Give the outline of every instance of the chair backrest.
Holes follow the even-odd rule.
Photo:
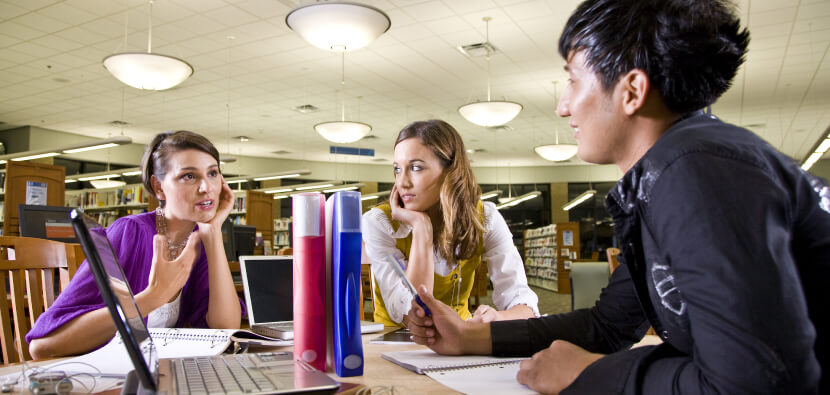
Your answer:
[[[618,256],[621,251],[617,248],[611,247],[606,250],[609,269],[611,273],[619,266]]]
[[[44,239],[10,236],[2,236],[0,240],[0,322],[0,345],[2,349],[2,363],[10,363],[31,359],[24,337],[34,324],[40,314],[53,304],[58,292],[55,281],[57,277],[60,290],[64,289],[84,258],[80,245],[63,243]]]
[[[599,298],[602,289],[607,285],[610,274],[607,262],[588,262],[576,261],[571,264],[570,276],[572,303],[572,310],[576,310],[581,308],[592,307]]]

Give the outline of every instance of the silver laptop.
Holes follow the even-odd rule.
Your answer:
[[[256,333],[275,338],[289,340],[293,339],[293,256],[240,256],[239,261],[249,323],[251,330]],[[361,334],[379,332],[384,329],[384,324],[361,320]]]
[[[324,373],[299,360],[295,360],[291,352],[276,352],[253,354],[226,354],[210,357],[180,358],[158,360],[154,344],[136,303],[129,284],[107,238],[103,228],[85,224],[83,212],[74,209],[71,213],[72,224],[87,258],[90,269],[134,367],[128,375],[121,394],[199,394],[216,393],[277,394],[311,392],[332,394],[339,388],[339,384]]]

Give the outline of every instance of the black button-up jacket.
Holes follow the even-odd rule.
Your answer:
[[[830,301],[824,288],[830,287],[830,193],[825,183],[800,169],[793,161],[750,132],[700,112],[675,123],[623,177],[606,198],[606,207],[613,217],[621,251],[621,263],[593,308],[535,319],[491,323],[494,355],[530,355],[548,347],[553,340],[562,339],[607,356],[590,365],[564,393],[651,393],[655,394],[708,393],[818,393],[821,379],[823,391],[830,391],[820,367],[828,367],[828,326]],[[644,333],[652,325],[664,341],[663,345],[629,349]]]

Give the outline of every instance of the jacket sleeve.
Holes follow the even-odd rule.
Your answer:
[[[591,380],[623,369],[624,374],[617,373],[617,391],[625,387],[625,393],[696,394],[735,393],[814,393],[821,372],[812,349],[817,335],[807,315],[807,307],[790,247],[794,235],[790,232],[791,214],[788,186],[777,183],[763,167],[713,155],[688,155],[679,159],[660,176],[644,209],[643,240],[653,240],[643,245],[652,270],[659,264],[663,280],[672,277],[675,289],[660,288],[652,297],[674,308],[665,310],[662,321],[677,319],[676,333],[668,337],[668,344],[617,353],[596,361],[568,388],[576,393],[601,393],[607,389],[603,380]],[[657,276],[649,276],[648,283],[657,283]],[[723,169],[730,169],[726,180]],[[684,321],[687,333],[682,333]]]
[[[626,264],[622,264],[613,273],[607,287],[603,289],[600,298],[594,307],[582,309],[567,313],[524,320],[498,321],[491,322],[492,354],[499,356],[529,356],[550,346],[554,340],[566,340],[592,352],[608,354],[629,347],[642,338],[649,326],[635,293]]]

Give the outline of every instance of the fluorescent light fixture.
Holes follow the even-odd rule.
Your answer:
[[[223,164],[229,163],[233,163],[237,161],[237,158],[232,156],[220,156],[219,161],[220,165]]]
[[[336,188],[328,189],[321,191],[324,193],[332,193],[340,191],[344,191],[355,190],[359,188],[364,186],[364,184],[362,183],[358,183],[354,184],[349,184]]]
[[[512,207],[517,205],[523,202],[537,197],[541,195],[541,192],[537,191],[533,191],[517,197],[513,199],[496,206],[497,209]]]
[[[494,197],[500,196],[503,192],[502,190],[494,190],[492,191],[486,192],[481,194],[480,200],[485,200]]]
[[[117,146],[119,144],[111,143],[105,143],[107,144],[102,144],[94,146],[88,147],[79,148],[67,150],[64,150],[63,153],[68,153],[66,154],[75,153],[89,151],[98,149],[109,148]]]
[[[826,134],[815,143],[814,148],[803,162],[801,168],[806,171],[810,169],[830,148],[830,128],[824,131]]]
[[[264,190],[263,192],[267,194],[289,192],[293,190],[293,188],[279,188],[281,189]]]
[[[142,171],[140,170],[130,170],[132,171],[127,171],[120,173],[124,176],[133,176],[142,174]]]
[[[255,181],[263,181],[268,180],[288,178],[311,174],[311,171],[307,169],[302,169],[300,170],[292,170],[283,172],[263,174],[260,175],[248,176],[248,178],[251,178]]]
[[[78,180],[72,179],[65,179],[65,183],[73,183],[78,182]]]
[[[577,197],[562,206],[562,210],[567,211],[575,207],[594,196],[597,192],[596,190],[590,189],[577,196]]]
[[[60,153],[54,152],[48,152],[46,153],[30,155],[22,157],[14,158],[10,159],[13,161],[24,161],[43,158],[56,156],[60,155]]]
[[[97,189],[108,188],[113,188],[122,186],[126,185],[126,182],[122,181],[105,179],[107,180],[100,179],[98,180],[94,180],[90,181],[93,187]]]
[[[276,195],[272,198],[276,200],[277,199],[282,199],[290,197],[289,195]]]
[[[303,191],[307,190],[324,188],[333,186],[336,185],[332,183],[328,183],[326,184],[322,184],[313,186],[309,185],[309,186],[296,187],[295,190],[299,191]]]
[[[120,174],[116,174],[110,173],[108,174],[99,175],[93,176],[89,176],[77,178],[78,181],[88,181],[95,180],[108,179],[113,178],[120,177]]]
[[[0,155],[0,163],[6,163],[7,160],[22,161],[36,159],[40,158],[57,156],[63,154],[86,151],[94,149],[98,149],[132,143],[132,139],[125,136],[112,137],[114,138],[92,140],[81,143],[53,149],[34,150],[9,154],[4,155]]]
[[[8,162],[5,160],[0,160],[0,164],[5,164]]]
[[[365,194],[361,196],[361,200],[371,200],[378,199],[382,197],[387,196],[391,194],[391,190],[386,190],[388,191],[383,191],[372,193]]]

